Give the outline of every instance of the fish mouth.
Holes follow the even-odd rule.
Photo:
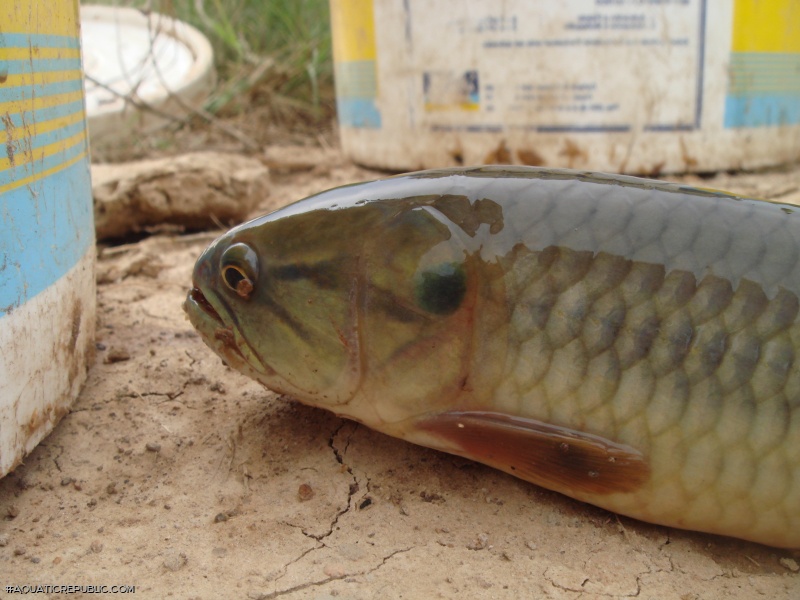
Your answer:
[[[192,323],[205,339],[206,343],[220,355],[226,364],[231,365],[248,362],[247,358],[240,347],[233,325],[226,324],[222,317],[198,287],[194,286],[188,294],[184,305],[184,309]]]
[[[193,287],[189,293],[187,300],[191,300],[198,307],[209,317],[213,320],[220,326],[224,325],[223,319],[216,310],[206,298],[202,291],[197,287]]]

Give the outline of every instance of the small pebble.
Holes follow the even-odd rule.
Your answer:
[[[438,493],[425,491],[421,491],[419,495],[421,499],[425,502],[436,503],[444,503],[445,501],[444,497]]]
[[[63,477],[61,480],[60,485],[62,486],[66,486],[74,482],[75,480],[74,478],[70,477]]]
[[[217,523],[224,522],[228,520],[228,515],[225,515],[227,514],[220,512],[222,513],[218,513],[213,520]]]
[[[780,564],[787,569],[793,572],[800,572],[800,566],[797,561],[792,558],[784,557],[779,560]]]
[[[333,578],[341,578],[345,576],[347,572],[345,567],[341,564],[332,563],[327,565],[323,569],[323,573],[327,576]]]
[[[304,483],[299,486],[298,491],[298,497],[300,501],[307,501],[314,497],[315,493],[312,487],[308,483]]]
[[[33,564],[39,564],[41,561],[42,560],[38,557],[33,557],[30,559]]]
[[[9,519],[13,519],[17,517],[19,514],[19,508],[14,504],[10,504],[7,508],[6,514]]]
[[[147,442],[145,447],[147,451],[154,452],[160,452],[161,448],[160,444],[156,442]]]
[[[489,535],[484,533],[482,533],[477,536],[476,540],[466,546],[471,550],[482,550],[488,547]]]
[[[9,538],[7,534],[0,534],[0,547],[5,547],[7,546],[9,542]]]
[[[525,544],[527,548],[531,550],[535,550],[537,549],[537,545],[533,542],[531,541],[527,541],[526,544]]]
[[[18,547],[14,549],[13,554],[16,556],[21,556],[25,554],[26,552],[26,548],[24,547]]]
[[[131,356],[127,350],[120,348],[114,347],[112,346],[108,351],[108,353],[104,359],[104,364],[110,364],[130,360]]]
[[[100,553],[103,549],[103,544],[96,540],[91,543],[90,548],[92,552],[96,553]]]

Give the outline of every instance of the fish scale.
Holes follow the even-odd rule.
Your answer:
[[[785,236],[791,222],[792,243],[797,245],[797,219],[789,219],[778,205],[754,205],[725,197],[697,197],[675,193],[653,199],[646,190],[634,190],[628,203],[615,200],[621,215],[595,232],[592,205],[578,210],[543,208],[538,227],[515,232],[527,247],[548,246],[516,259],[506,278],[507,303],[513,307],[504,379],[490,405],[509,405],[506,395],[517,395],[516,414],[601,435],[639,449],[650,458],[651,481],[636,497],[621,494],[618,502],[586,495],[583,499],[625,512],[647,504],[649,519],[699,529],[714,521],[718,531],[736,528],[755,538],[800,528],[797,452],[788,456],[800,441],[800,398],[795,358],[798,336],[796,282],[785,278],[796,269],[796,247],[783,249],[783,260],[775,260],[768,247],[775,234]],[[749,238],[748,253],[741,257],[748,276],[729,277],[742,269],[728,256],[740,233]],[[725,225],[714,230],[714,244],[701,239],[708,219]],[[772,223],[752,222],[766,208],[777,217]],[[569,236],[573,231],[574,245],[548,245]],[[600,206],[610,201],[599,194],[588,202]],[[570,194],[569,189],[560,197],[549,198],[554,205]],[[515,222],[513,210],[505,209],[506,219]],[[727,512],[721,508],[732,501],[737,509]],[[509,204],[525,211],[523,199]],[[765,287],[779,288],[769,300]],[[595,246],[594,252],[583,250],[586,240]],[[616,187],[605,194],[620,194]]]
[[[636,178],[555,169],[484,167],[426,171],[328,191],[231,230],[214,243],[199,260],[185,309],[207,343],[231,365],[273,388],[404,439],[471,458],[595,505],[655,523],[722,534],[785,547],[800,547],[800,319],[800,215],[790,206],[736,197],[731,194]],[[246,287],[226,290],[218,266],[235,265]],[[234,261],[243,247],[259,261],[240,265]]]

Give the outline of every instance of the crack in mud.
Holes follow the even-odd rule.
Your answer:
[[[588,576],[584,575],[580,578],[582,579],[578,587],[556,581],[552,573],[550,573],[550,567],[543,571],[542,576],[551,586],[557,589],[577,594],[579,598],[588,592],[599,597],[622,598],[635,598],[640,596],[642,589],[642,584],[641,577],[653,572],[651,569],[637,574],[635,578],[636,588],[634,592],[626,594],[621,594],[602,591],[590,591],[584,588],[592,579]]]
[[[349,486],[347,500],[344,508],[337,511],[332,520],[328,531],[317,535],[311,534],[302,529],[301,530],[304,535],[319,542],[332,534],[338,523],[340,518],[351,510],[353,503],[353,498],[360,488],[358,480],[351,467],[345,463],[343,457],[347,450],[351,437],[355,431],[355,428],[351,431],[346,440],[344,449],[340,451],[336,444],[336,438],[344,427],[351,422],[343,420],[332,433],[328,441],[328,445],[332,450],[337,461],[347,472],[351,477],[352,481]]]
[[[337,510],[331,521],[327,530],[319,534],[310,533],[305,527],[285,521],[280,523],[300,530],[303,535],[321,544],[314,549],[325,547],[323,540],[331,536],[336,528],[341,517],[350,512],[353,507],[354,498],[361,488],[358,478],[348,464],[343,460],[351,438],[358,426],[349,421],[343,420],[332,432],[328,440],[328,446],[332,451],[336,460],[351,477],[351,481],[349,485],[347,499],[343,507]],[[336,444],[336,439],[343,428],[348,425],[354,426],[347,437],[344,447],[341,451]],[[368,477],[365,484],[368,491],[371,486]]]
[[[276,583],[286,575],[290,566],[300,561],[306,556],[312,552],[326,547],[324,543],[318,541],[316,545],[312,547],[305,550],[299,555],[282,566],[280,574],[275,578]]]
[[[277,590],[268,594],[262,594],[257,596],[258,600],[269,600],[312,587],[317,587],[322,586],[334,581],[356,577],[369,575],[381,569],[389,560],[398,555],[411,551],[414,547],[412,546],[395,550],[382,558],[380,563],[369,569],[330,576],[318,581],[312,581],[299,584],[283,590]],[[304,552],[302,556],[286,564],[286,568],[316,548],[312,548]]]

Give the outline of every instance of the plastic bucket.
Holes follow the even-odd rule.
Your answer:
[[[331,0],[338,116],[343,150],[356,161],[369,166],[399,170],[486,163],[513,163],[647,174],[761,167],[800,159],[800,4],[795,0],[662,0],[639,2],[620,0],[572,0],[561,2],[542,0],[443,0],[433,3],[416,0]]]
[[[126,142],[126,136],[141,136],[169,123],[168,116],[185,117],[191,108],[200,106],[214,87],[216,79],[213,63],[213,53],[210,43],[199,31],[185,23],[161,14],[124,7],[90,5],[81,7],[82,41],[85,72],[87,76],[86,89],[87,118],[94,155],[103,154],[112,155],[131,144]],[[137,108],[143,105],[156,110],[152,111]],[[129,103],[128,99],[136,100],[136,105]]]
[[[94,348],[95,306],[94,262],[95,251],[89,156],[86,130],[79,35],[77,0],[18,0],[0,4],[0,189],[0,422],[0,476],[9,472],[50,432],[70,407],[86,377],[87,362]]]

